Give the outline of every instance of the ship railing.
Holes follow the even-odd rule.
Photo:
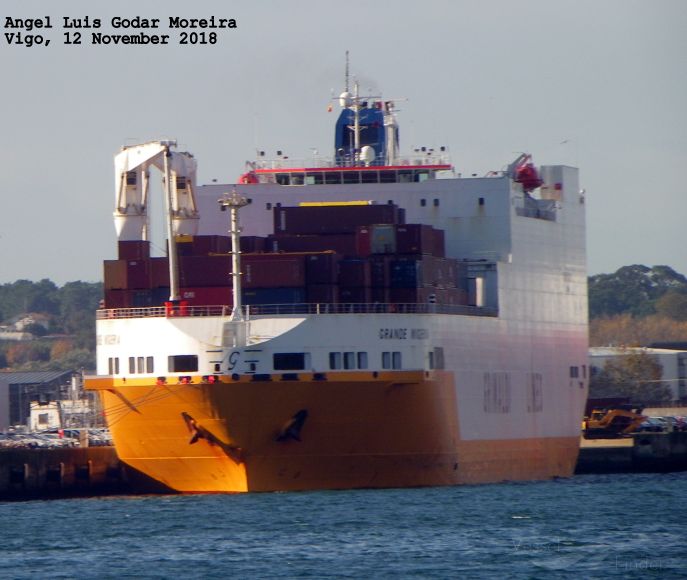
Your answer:
[[[352,314],[440,314],[494,317],[498,315],[497,309],[477,306],[420,303],[340,303],[336,304],[326,303],[298,303],[294,304],[271,304],[247,305],[243,307],[245,318],[268,316]],[[98,320],[134,318],[168,317],[167,318],[225,316],[231,315],[232,310],[230,306],[216,305],[212,306],[188,306],[171,309],[167,307],[149,307],[101,309],[95,315]]]
[[[332,158],[316,156],[311,158],[291,158],[287,156],[269,159],[261,158],[254,162],[255,169],[269,169],[316,168],[333,168],[366,166],[363,162],[349,155],[344,155]],[[416,166],[439,165],[451,165],[451,157],[447,152],[422,151],[401,155],[393,161],[392,166]],[[374,166],[386,166],[387,162],[384,157],[378,156],[369,165]]]

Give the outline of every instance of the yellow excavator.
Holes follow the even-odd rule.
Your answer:
[[[585,439],[600,439],[621,438],[628,435],[634,431],[647,417],[641,414],[643,408],[630,405],[621,405],[613,407],[592,409],[588,417],[585,417],[582,423],[582,432]]]

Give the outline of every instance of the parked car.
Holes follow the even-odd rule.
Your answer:
[[[643,422],[638,427],[635,432],[663,432],[666,428],[666,423],[661,418],[657,417],[649,417]]]

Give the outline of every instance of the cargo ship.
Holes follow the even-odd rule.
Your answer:
[[[526,153],[484,176],[464,176],[454,169],[446,147],[420,147],[402,155],[394,101],[360,95],[357,84],[340,95],[333,156],[298,162],[279,150],[273,157],[260,150],[235,184],[196,185],[196,159],[167,140],[123,148],[115,159],[117,258],[104,262],[105,301],[97,313],[97,375],[86,378],[86,388],[99,392],[118,455],[123,462],[171,490],[182,492],[237,492],[454,485],[570,476],[575,468],[588,383],[584,192],[579,189],[577,168],[560,165],[538,166]],[[167,247],[163,256],[150,257],[148,187],[153,169],[162,171],[166,204]]]

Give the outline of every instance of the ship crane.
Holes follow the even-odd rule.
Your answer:
[[[195,196],[196,174],[197,162],[190,153],[174,151],[170,148],[177,146],[175,141],[153,141],[142,144],[123,147],[120,153],[115,156],[115,203],[114,220],[118,240],[148,240],[150,235],[147,209],[150,178],[150,168],[154,167],[164,173],[166,164],[169,175],[164,175],[165,191],[169,183],[168,197],[173,235],[195,235],[198,229],[199,217]]]
[[[524,192],[528,193],[540,187],[543,183],[536,168],[532,162],[532,155],[525,153],[521,153],[508,167],[506,171],[507,175],[511,177],[514,181],[521,184]]]
[[[116,202],[114,216],[118,241],[135,240],[149,240],[149,232],[147,208],[150,167],[155,167],[163,172],[170,276],[170,303],[180,302],[179,281],[175,235],[194,235],[198,232],[199,216],[195,199],[196,161],[190,153],[172,151],[172,147],[176,147],[176,141],[153,141],[143,144],[126,147],[115,157],[115,181]]]

